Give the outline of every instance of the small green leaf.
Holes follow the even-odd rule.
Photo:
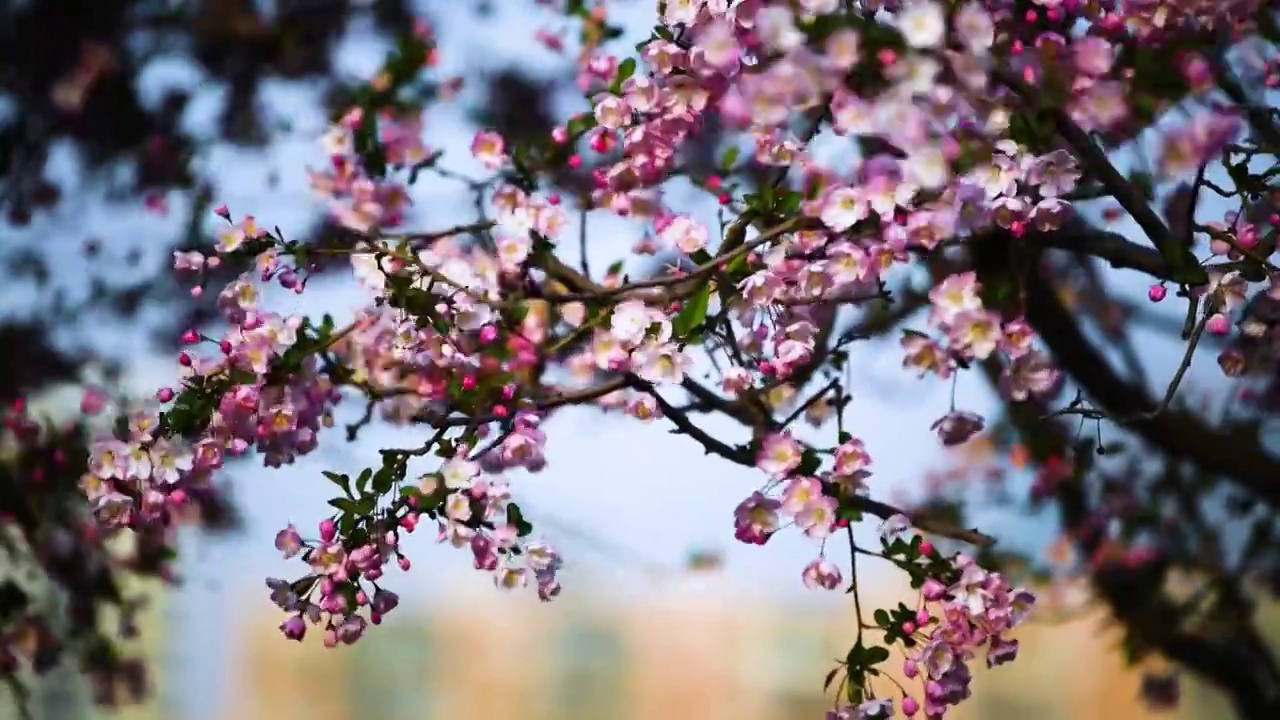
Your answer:
[[[837,676],[841,668],[838,666],[831,669],[825,677],[822,691],[827,692]]]
[[[890,653],[888,649],[882,646],[874,646],[865,650],[864,659],[866,665],[874,665],[885,661],[890,657]]]
[[[336,498],[330,500],[328,504],[346,514],[351,515],[357,513],[358,507],[354,500],[347,498]]]
[[[330,471],[323,471],[321,474],[342,489],[345,493],[350,494],[350,477],[344,474],[341,474]]]
[[[532,532],[532,525],[524,519],[522,512],[518,505],[514,503],[510,503],[507,508],[507,521],[516,528],[518,537],[524,537],[528,535]]]
[[[703,283],[691,298],[687,300],[672,324],[673,333],[676,337],[687,338],[693,331],[701,326],[705,320],[708,311],[711,287],[710,283]]]
[[[637,68],[637,60],[633,57],[628,57],[620,63],[617,71],[616,82],[620,84],[634,75]]]
[[[732,145],[723,153],[719,162],[719,167],[723,173],[732,170],[738,159],[740,154],[740,148],[736,145]]]
[[[821,466],[821,457],[814,450],[810,449],[804,452],[801,463],[797,469],[797,472],[802,475],[815,475]]]
[[[577,138],[589,130],[596,126],[596,119],[593,113],[583,113],[570,119],[566,126],[566,130],[571,138]]]

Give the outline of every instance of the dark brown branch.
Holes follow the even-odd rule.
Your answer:
[[[1158,251],[1137,244],[1117,233],[1107,231],[1090,226],[1083,219],[1074,218],[1057,231],[1028,234],[1028,241],[1054,248],[1095,257],[1107,263],[1113,268],[1137,270],[1158,279],[1175,280],[1174,276]]]
[[[1207,473],[1223,475],[1270,505],[1280,508],[1280,460],[1265,452],[1260,443],[1204,424],[1200,419],[1188,413],[1169,411],[1153,414],[1159,405],[1144,388],[1130,384],[1117,375],[1107,360],[1084,335],[1074,319],[1055,296],[1048,277],[1041,282],[1028,283],[1027,317],[1053,354],[1060,368],[1069,374],[1099,407],[1111,418],[1129,419],[1124,425],[1153,446],[1173,458],[1192,462]]]
[[[749,447],[734,447],[716,438],[697,426],[689,417],[688,413],[674,406],[657,392],[652,384],[634,375],[627,375],[627,385],[652,395],[665,415],[676,427],[675,432],[688,435],[701,445],[708,454],[713,454],[745,467],[755,467],[755,458]],[[989,547],[996,542],[995,538],[970,528],[961,528],[923,513],[915,513],[863,496],[853,496],[850,501],[857,510],[884,520],[899,515],[906,516],[917,529],[937,536],[960,541],[980,547]]]
[[[1136,186],[1121,175],[1102,149],[1078,126],[1062,108],[1043,103],[1038,93],[1015,74],[1005,69],[997,69],[995,73],[1000,82],[1010,88],[1028,104],[1033,112],[1044,112],[1051,118],[1056,131],[1079,156],[1086,170],[1100,181],[1105,188],[1134,219],[1144,231],[1173,276],[1169,278],[1180,283],[1199,285],[1208,282],[1207,274],[1199,265],[1188,247],[1182,244],[1181,239],[1173,237],[1165,223],[1153,209]]]
[[[693,422],[686,413],[675,407],[658,392],[652,384],[633,374],[628,374],[624,380],[628,386],[647,393],[654,398],[666,417],[676,426],[676,432],[688,435],[704,447],[706,454],[714,454],[743,466],[754,467],[755,463],[752,453],[745,447],[734,447],[712,436]]]

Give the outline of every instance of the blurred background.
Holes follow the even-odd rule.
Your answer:
[[[404,608],[361,642],[337,652],[325,649],[316,636],[298,644],[283,641],[273,630],[279,616],[264,603],[248,602],[220,630],[229,645],[227,691],[200,716],[240,720],[385,718],[389,720],[475,719],[584,720],[607,717],[629,720],[797,720],[822,717],[832,702],[820,689],[820,680],[846,649],[854,615],[845,602],[816,602],[813,597],[766,603],[725,589],[715,572],[660,581],[646,592],[617,595],[597,585],[579,586],[560,603],[541,605],[536,599],[479,589]],[[1017,663],[994,671],[978,670],[973,697],[954,711],[959,720],[1203,718],[1231,717],[1231,705],[1216,689],[1193,678],[1182,684],[1177,707],[1153,707],[1142,691],[1153,675],[1128,666],[1118,648],[1120,635],[1101,612],[1089,612],[1051,621],[1041,619],[1018,635],[1023,647]],[[159,661],[159,698],[113,712],[94,711],[74,673],[55,675],[42,682],[38,707],[42,717],[74,719],[104,717],[156,720],[187,716],[166,692],[204,648],[191,640],[192,630],[166,621],[163,611],[143,621],[146,652]],[[1270,640],[1280,639],[1280,612],[1264,612]],[[873,594],[869,602],[895,604],[905,593]]]
[[[413,431],[374,426],[354,443],[329,442],[294,466],[270,472],[247,460],[231,468],[221,495],[202,499],[200,517],[182,535],[172,583],[119,581],[128,609],[91,613],[93,626],[126,621],[139,631],[109,654],[143,659],[155,671],[145,683],[126,673],[95,681],[66,658],[31,684],[35,717],[53,720],[102,717],[207,720],[227,718],[570,720],[592,718],[820,718],[832,701],[821,694],[822,678],[849,646],[855,626],[847,596],[804,591],[799,570],[818,550],[798,534],[782,533],[762,549],[732,543],[732,509],[757,483],[756,473],[723,466],[659,422],[647,425],[581,408],[555,417],[546,471],[512,483],[526,513],[567,556],[564,596],[552,604],[493,590],[458,552],[417,536],[414,572],[392,578],[403,607],[357,646],[326,652],[314,637],[299,645],[283,640],[262,580],[289,572],[269,540],[288,521],[308,528],[326,512],[323,470],[354,471]],[[466,150],[477,127],[495,127],[512,139],[538,136],[585,103],[574,87],[576,37],[558,2],[527,0],[202,0],[0,0],[0,400],[65,423],[79,415],[88,396],[145,398],[177,378],[174,356],[184,328],[217,323],[211,296],[195,299],[170,273],[172,251],[209,245],[218,203],[321,248],[350,244],[309,188],[306,169],[327,162],[318,140],[351,91],[376,71],[396,35],[420,18],[434,26],[441,53],[428,90],[440,98],[426,113],[426,143],[445,152],[444,166],[466,177],[482,174]],[[969,519],[1024,556],[1020,568],[1062,568],[1079,561],[1052,509],[1020,505],[1041,469],[1018,443],[995,431],[963,452],[943,453],[928,426],[952,406],[999,415],[998,398],[977,376],[958,385],[916,382],[902,373],[893,328],[922,306],[918,300],[889,316],[868,319],[882,338],[854,346],[855,396],[846,424],[875,457],[874,493],[905,503],[961,486],[979,498]],[[960,719],[1228,717],[1232,706],[1220,687],[1181,671],[1159,652],[1136,652],[1084,579],[1070,573],[1026,573],[1044,595],[1038,619],[1021,633],[1020,660],[977,680],[974,695],[954,715]],[[1102,322],[1108,358],[1139,346],[1135,374],[1167,378],[1181,358],[1181,308],[1147,306],[1143,278],[1116,273],[1111,294],[1101,296],[1085,284],[1066,294],[1075,313]],[[469,221],[470,189],[454,179],[425,174],[412,189],[411,228],[435,229]],[[304,298],[268,297],[279,308],[349,317],[364,299],[340,262],[311,284]],[[623,256],[643,232],[637,224],[592,212],[586,251],[597,269]],[[622,49],[648,37],[655,13],[652,0],[610,2]],[[868,564],[861,576],[864,603],[915,602],[893,571]],[[716,200],[681,179],[664,188],[666,202],[714,222]],[[1225,387],[1209,350],[1191,366],[1188,394],[1209,404]],[[48,609],[99,592],[100,585],[23,590]],[[721,133],[713,120],[689,155],[690,168],[714,169]],[[1268,644],[1280,640],[1280,612],[1266,599],[1256,607],[1255,623]],[[0,554],[11,576],[26,572],[12,555]],[[2,701],[0,718],[18,715]]]

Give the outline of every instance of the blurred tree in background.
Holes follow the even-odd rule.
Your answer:
[[[117,644],[137,633],[132,621],[138,603],[123,590],[132,576],[172,579],[172,537],[143,535],[131,546],[102,542],[88,517],[80,482],[85,469],[87,422],[118,394],[123,358],[101,354],[92,333],[66,332],[91,310],[122,323],[140,322],[146,307],[164,302],[172,312],[152,329],[159,349],[177,348],[180,333],[211,318],[214,297],[195,298],[165,273],[136,272],[143,257],[208,245],[201,223],[217,190],[217,179],[202,176],[197,158],[216,143],[265,147],[280,130],[266,126],[256,99],[262,79],[325,80],[340,94],[330,63],[333,46],[353,12],[351,2],[282,0],[269,13],[250,0],[160,2],[113,0],[16,0],[0,6],[0,287],[33,298],[24,310],[6,306],[0,320],[0,400],[7,430],[0,476],[0,530],[5,570],[0,579],[0,673],[21,697],[24,672],[44,673],[66,657],[91,679],[98,703],[109,705],[136,700],[148,692],[145,667]],[[186,54],[228,91],[216,138],[195,139],[183,131],[180,121],[191,97],[170,91],[157,103],[143,102],[139,75],[152,57],[174,52]],[[106,244],[78,219],[76,208],[94,200],[165,215],[175,193],[189,197],[190,218],[183,233],[149,232],[132,244]],[[52,425],[28,409],[28,399],[65,382],[84,386],[83,417]],[[223,491],[196,498],[193,521],[213,531],[233,527],[237,516]],[[33,244],[16,241],[17,231],[35,226],[54,234],[79,236],[83,260],[47,253],[42,239]],[[51,175],[48,161],[56,147],[70,144],[81,164],[70,190]],[[369,11],[384,29],[402,28],[411,21],[402,2],[378,0]],[[122,618],[119,629],[103,626],[105,609]],[[321,223],[314,234],[316,242],[336,241]]]

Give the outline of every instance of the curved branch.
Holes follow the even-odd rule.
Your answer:
[[[1027,317],[1051,351],[1059,364],[1111,418],[1129,419],[1122,423],[1144,440],[1173,458],[1192,462],[1208,473],[1226,476],[1242,488],[1274,507],[1280,507],[1280,459],[1265,452],[1260,443],[1207,425],[1192,414],[1171,411],[1152,413],[1160,406],[1145,388],[1128,383],[1115,372],[1107,360],[1084,335],[1074,319],[1053,293],[1051,282],[1045,277],[1041,283],[1028,283]]]

